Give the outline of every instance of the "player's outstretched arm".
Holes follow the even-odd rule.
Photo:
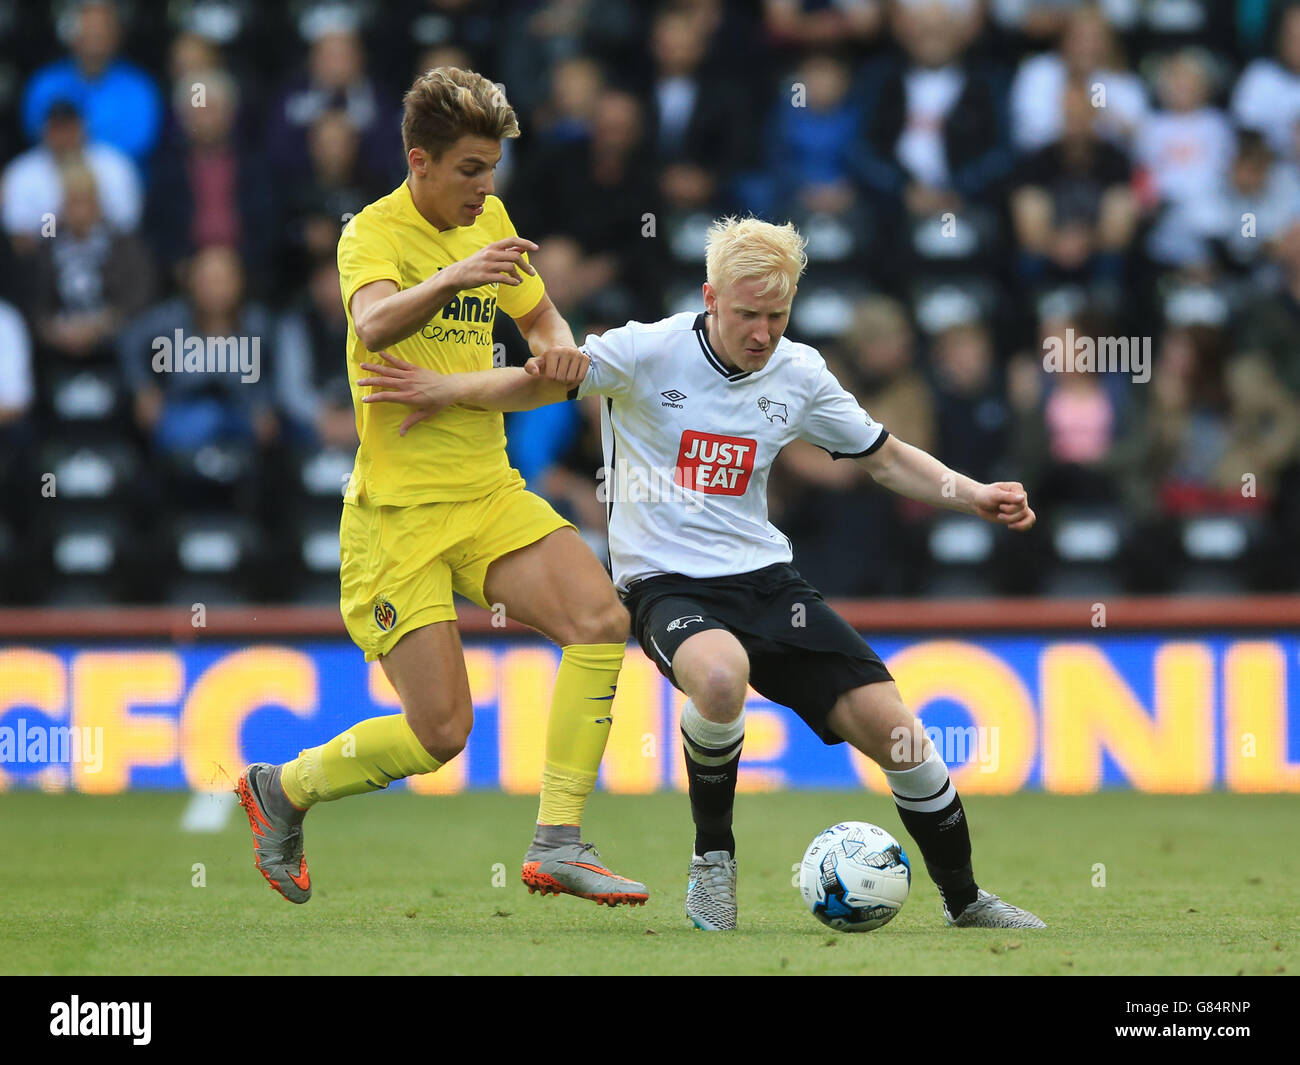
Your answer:
[[[524,368],[509,368],[449,374],[442,374],[426,367],[420,367],[381,351],[382,362],[360,364],[371,376],[359,379],[357,385],[377,390],[362,397],[364,403],[394,402],[414,408],[399,428],[402,436],[414,425],[453,404],[487,410],[508,411],[527,410],[567,399],[569,394],[585,377],[590,362],[581,351],[561,353],[548,352],[530,359]]]
[[[1029,507],[1024,486],[1017,482],[999,482],[983,484],[950,469],[928,453],[891,436],[873,453],[856,460],[878,484],[901,495],[930,505],[969,513],[1017,531],[1029,530],[1037,520],[1034,511]]]
[[[466,259],[447,266],[410,288],[402,290],[392,280],[376,280],[360,287],[351,297],[350,308],[357,336],[368,351],[375,353],[410,336],[419,330],[460,291],[494,283],[516,285],[523,283],[518,270],[533,275],[537,272],[524,258],[525,252],[537,250],[537,244],[519,237],[509,237],[486,246]]]

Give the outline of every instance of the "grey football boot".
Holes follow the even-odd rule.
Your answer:
[[[546,849],[535,845],[526,854],[520,877],[531,893],[540,891],[543,895],[568,894],[593,901],[601,905],[644,905],[648,899],[648,890],[645,885],[613,873],[604,866],[598,850],[590,843],[567,843]]]
[[[978,889],[977,899],[965,908],[955,920],[944,905],[944,915],[946,923],[953,927],[1006,928],[1033,929],[1048,927],[1041,919],[1027,910],[1012,905],[984,889]]]
[[[265,763],[253,763],[239,777],[235,791],[247,814],[253,837],[256,865],[271,887],[287,900],[297,904],[307,903],[311,896],[311,884],[304,852],[304,841],[300,818],[296,821],[274,812],[288,803],[267,803],[268,787],[279,787],[276,772],[278,767]]]
[[[698,929],[709,931],[735,930],[737,919],[736,887],[737,883],[737,861],[725,850],[707,851],[703,856],[693,855],[690,866],[685,908],[686,914]]]

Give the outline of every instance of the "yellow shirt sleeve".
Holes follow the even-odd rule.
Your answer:
[[[520,270],[519,274],[523,280],[519,285],[500,284],[497,289],[498,307],[514,319],[522,318],[535,308],[545,293],[545,287],[540,274],[530,275]],[[489,196],[486,201],[495,210],[493,242],[518,235],[500,198]],[[530,261],[526,252],[523,257],[525,262]]]
[[[337,257],[343,301],[350,320],[352,297],[360,287],[378,280],[392,280],[401,288],[400,252],[388,226],[381,225],[363,212],[353,217],[344,228],[337,247]]]

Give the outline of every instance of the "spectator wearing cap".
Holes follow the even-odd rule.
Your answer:
[[[140,178],[130,159],[116,148],[103,143],[87,143],[81,115],[76,105],[65,100],[53,103],[46,113],[41,143],[16,157],[5,170],[0,186],[4,228],[20,253],[33,251],[39,239],[57,234],[58,213],[63,201],[62,171],[67,167],[84,165],[94,175],[101,211],[106,222],[120,232],[131,232],[137,227],[141,214],[143,193]]]
[[[90,141],[110,145],[129,156],[141,168],[146,163],[158,140],[163,111],[160,91],[151,76],[118,55],[122,31],[115,5],[105,0],[88,0],[77,7],[72,24],[71,55],[39,70],[32,78],[23,96],[22,117],[25,131],[33,142],[41,135],[48,110],[56,100],[74,100],[84,117]]]

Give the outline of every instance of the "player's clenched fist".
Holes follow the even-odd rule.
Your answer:
[[[1026,531],[1034,525],[1037,517],[1029,506],[1023,485],[1018,482],[997,482],[981,486],[975,498],[975,504],[978,515],[986,520],[1004,525],[1015,531]]]
[[[569,385],[577,385],[585,378],[590,362],[589,357],[576,347],[554,347],[540,355],[530,358],[526,363],[524,369],[530,375]]]
[[[512,285],[522,284],[523,279],[517,271],[521,270],[530,275],[536,275],[535,269],[524,260],[524,253],[538,251],[538,245],[521,237],[514,236],[489,244],[468,258],[445,268],[441,273],[445,278],[448,274],[458,289],[468,289],[487,284],[502,283]]]

